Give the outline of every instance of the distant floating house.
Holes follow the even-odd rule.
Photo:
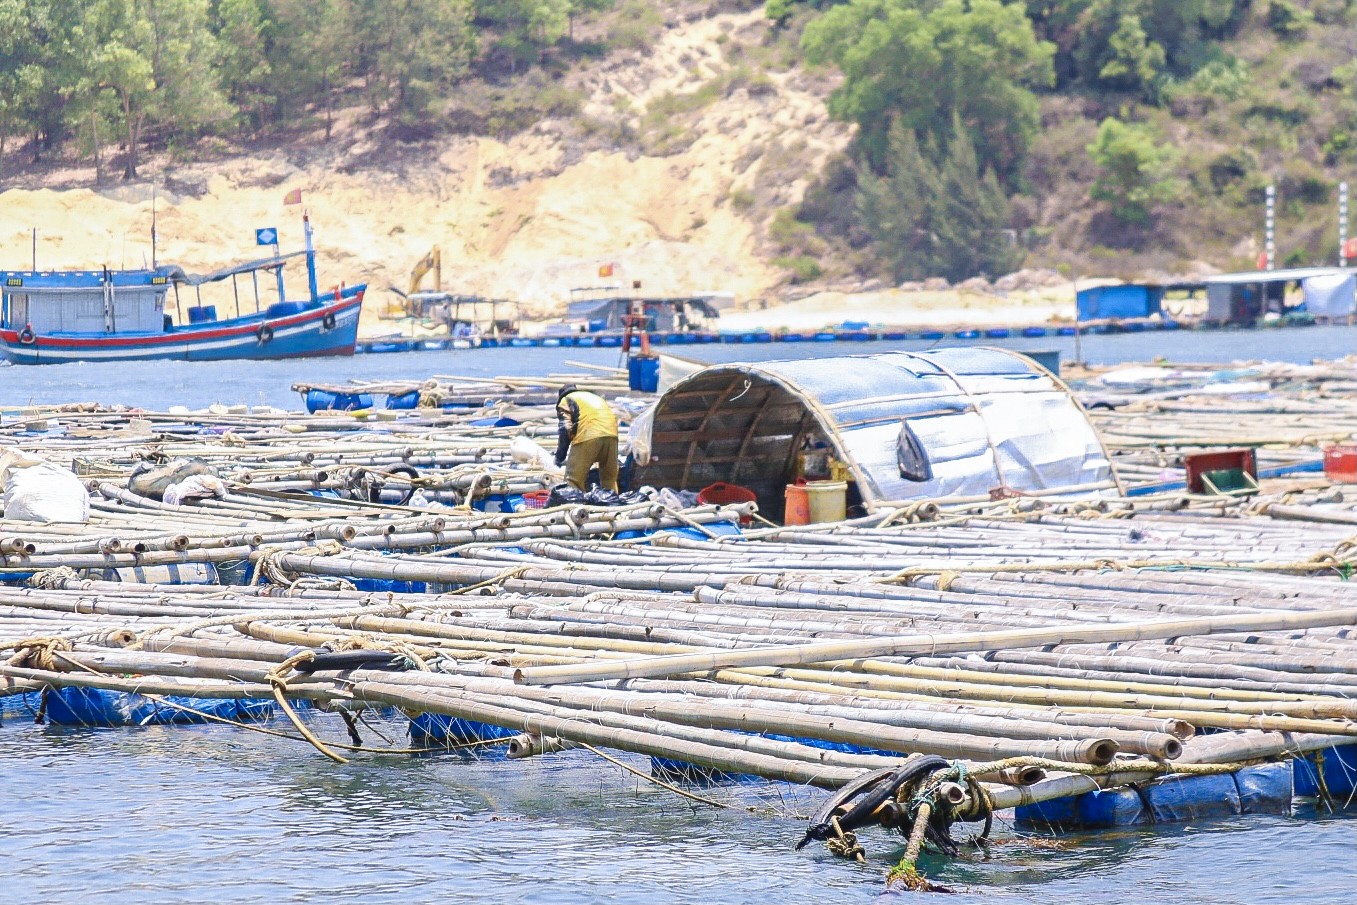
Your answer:
[[[1324,318],[1348,317],[1354,313],[1354,282],[1352,270],[1334,267],[1309,267],[1245,272],[1212,276],[1204,280],[1208,300],[1206,320],[1224,323],[1253,323],[1271,315],[1305,313]]]
[[[717,483],[737,484],[755,492],[761,509],[777,519],[783,512],[785,486],[797,479],[798,460],[807,449],[824,450],[846,468],[849,506],[882,501],[1030,492],[1074,488],[1087,497],[1117,487],[1107,453],[1079,403],[1052,374],[1021,353],[988,348],[949,348],[916,353],[901,352],[829,359],[730,364],[704,368],[674,383],[630,429],[638,483],[695,490]]]
[[[1078,319],[1082,322],[1115,319],[1133,319],[1153,317],[1161,314],[1161,305],[1167,287],[1153,284],[1132,283],[1091,287],[1076,292]]]
[[[677,297],[639,297],[611,295],[589,298],[578,298],[568,303],[564,321],[565,329],[551,332],[588,333],[625,330],[627,315],[641,315],[646,318],[644,329],[650,332],[665,333],[679,333],[708,328],[719,316],[719,312],[708,298],[700,295]]]

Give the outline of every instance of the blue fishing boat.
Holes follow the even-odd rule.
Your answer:
[[[324,294],[318,291],[310,222],[303,218],[306,251],[274,256],[201,275],[191,275],[178,266],[156,266],[139,270],[33,271],[0,271],[0,357],[17,364],[46,364],[85,361],[268,359],[353,355],[365,285],[339,286]],[[300,300],[287,298],[283,278],[284,264],[304,256],[309,293]],[[203,289],[234,302],[236,316],[218,321],[215,304],[204,304]],[[243,312],[241,282],[253,289],[255,311]]]

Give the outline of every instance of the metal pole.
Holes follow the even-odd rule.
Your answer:
[[[1082,333],[1078,303],[1077,275],[1072,278],[1072,284],[1074,288],[1075,308],[1075,353],[1076,363],[1082,366],[1083,362],[1081,343],[1081,333]]]
[[[32,228],[32,271],[37,272],[36,261],[36,240],[37,232],[36,228]]]
[[[1275,197],[1276,193],[1274,185],[1269,185],[1266,190],[1265,239],[1265,250],[1266,262],[1265,269],[1270,271],[1275,269]]]
[[[1339,248],[1339,259],[1340,267],[1346,267],[1348,262],[1347,251],[1348,205],[1348,183],[1344,181],[1339,183],[1339,215],[1338,226]]]

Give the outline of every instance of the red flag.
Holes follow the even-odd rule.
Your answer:
[[[1259,252],[1256,263],[1258,270],[1263,270],[1267,268],[1268,260],[1267,252]]]
[[[300,188],[289,191],[284,199],[283,204],[286,205],[293,205],[302,203],[302,192]]]
[[[1345,241],[1342,252],[1343,259],[1352,259],[1357,258],[1357,238],[1350,238]]]
[[[600,265],[598,272],[599,277],[612,277],[614,272],[614,265],[610,263]]]

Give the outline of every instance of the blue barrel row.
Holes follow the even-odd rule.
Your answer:
[[[829,330],[814,332],[784,332],[762,331],[707,333],[692,332],[651,334],[651,345],[742,344],[828,342],[919,341],[999,339],[1015,337],[1038,338],[1053,336],[1075,336],[1076,328],[1072,325],[975,328],[913,331],[865,328]],[[479,348],[550,348],[621,347],[623,340],[622,335],[609,333],[587,334],[565,336],[482,338]],[[355,352],[365,354],[417,351],[436,351],[450,348],[450,341],[442,339],[374,339],[358,341]],[[1174,321],[1132,321],[1116,324],[1087,325],[1079,329],[1082,334],[1132,333],[1159,330],[1177,330],[1181,325]]]

